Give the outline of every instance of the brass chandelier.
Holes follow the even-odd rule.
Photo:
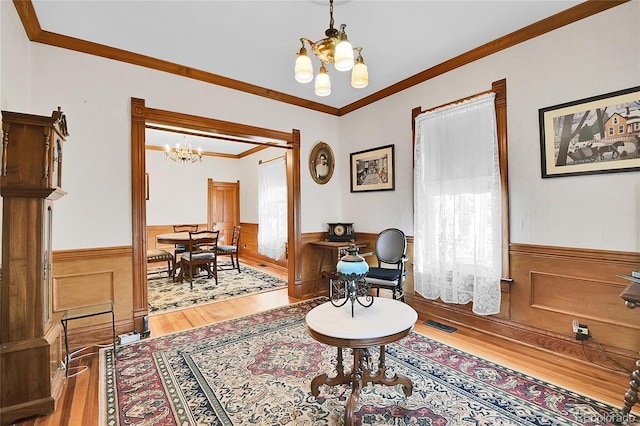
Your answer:
[[[349,41],[345,32],[346,25],[342,23],[339,30],[334,28],[333,7],[333,0],[330,0],[330,19],[329,28],[324,32],[327,37],[315,43],[305,37],[300,39],[302,46],[298,54],[295,65],[295,80],[301,83],[309,83],[314,78],[312,63],[305,47],[305,42],[311,47],[315,55],[321,61],[321,66],[315,80],[315,95],[320,96],[328,96],[331,92],[331,84],[328,72],[325,64],[333,62],[336,70],[341,71],[347,71],[352,70],[351,85],[355,88],[365,88],[368,84],[368,71],[361,54],[362,47],[353,48]],[[358,56],[354,61],[354,50],[358,52]]]

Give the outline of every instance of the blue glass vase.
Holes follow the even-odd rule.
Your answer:
[[[337,264],[337,271],[339,274],[348,275],[352,274],[365,276],[369,269],[369,265],[368,265],[363,257],[359,255],[357,247],[354,245],[350,245],[345,256],[343,256]]]
[[[370,285],[366,282],[365,277],[369,270],[369,266],[363,257],[358,254],[358,249],[353,243],[347,250],[347,254],[343,256],[337,264],[337,273],[338,277],[330,283],[330,299],[332,304],[337,307],[343,306],[347,301],[351,301],[351,308],[352,318],[354,315],[354,305],[356,301],[364,307],[368,307],[372,305],[374,300],[370,292]]]

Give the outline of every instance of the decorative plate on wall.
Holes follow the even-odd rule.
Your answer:
[[[323,142],[319,142],[314,147],[311,152],[309,160],[309,169],[312,177],[317,184],[326,184],[331,178],[334,170],[335,162],[334,156],[332,150],[329,145]]]

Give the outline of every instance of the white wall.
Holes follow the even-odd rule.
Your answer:
[[[146,168],[149,175],[149,199],[146,204],[148,225],[163,225],[183,223],[207,223],[207,183],[209,178],[222,182],[233,182],[240,181],[240,222],[258,223],[258,204],[257,200],[258,186],[258,164],[260,160],[265,160],[284,155],[285,149],[271,147],[240,159],[204,156],[202,163],[182,165],[165,161],[164,151],[146,150]]]
[[[54,221],[54,250],[131,245],[130,120],[130,97],[145,98],[147,106],[286,131],[296,128],[301,130],[302,232],[325,231],[327,221],[354,221],[356,231],[375,232],[393,225],[413,234],[411,112],[412,107],[432,107],[488,89],[492,81],[507,78],[511,213],[511,241],[523,243],[631,251],[640,250],[638,227],[640,176],[638,172],[541,179],[537,109],[633,86],[640,84],[640,1],[629,2],[501,52],[404,91],[342,117],[331,116],[196,81],[114,61],[28,42],[12,2],[0,2],[2,67],[1,109],[48,115],[60,104],[67,115],[71,134],[64,153],[63,185],[70,194],[56,202]],[[395,143],[396,159],[396,191],[351,194],[349,190],[349,153]],[[328,142],[337,157],[334,177],[326,185],[315,184],[308,171],[308,156],[317,141]]]
[[[328,219],[339,216],[340,209],[338,177],[321,187],[314,182],[306,168],[306,160],[316,142],[322,139],[334,148],[338,143],[337,117],[153,70],[35,43],[26,43],[26,36],[12,2],[0,2],[2,31],[1,49],[3,70],[20,66],[20,72],[3,72],[1,109],[48,115],[60,104],[67,116],[70,136],[64,150],[63,187],[69,194],[56,202],[54,214],[53,245],[54,250],[131,245],[130,97],[144,98],[148,107],[168,110],[285,131],[297,128],[301,133],[301,154],[302,232],[324,230]]]
[[[354,219],[358,231],[378,232],[389,225],[398,227],[413,235],[412,196],[412,166],[411,111],[414,107],[431,108],[489,89],[493,81],[507,78],[507,91],[511,242],[520,243],[629,251],[640,250],[639,220],[640,172],[633,172],[541,179],[538,109],[640,85],[640,2],[632,1],[495,54],[431,80],[347,115],[340,122],[341,157],[346,158],[352,152],[393,143],[396,151],[396,192],[356,193],[342,192],[343,216]],[[340,174],[341,186],[348,189],[350,173],[343,169]]]

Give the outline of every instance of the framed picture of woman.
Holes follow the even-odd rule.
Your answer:
[[[318,142],[313,148],[310,155],[309,164],[309,169],[312,177],[317,184],[325,184],[331,179],[335,165],[334,155],[329,145],[323,142]]]

